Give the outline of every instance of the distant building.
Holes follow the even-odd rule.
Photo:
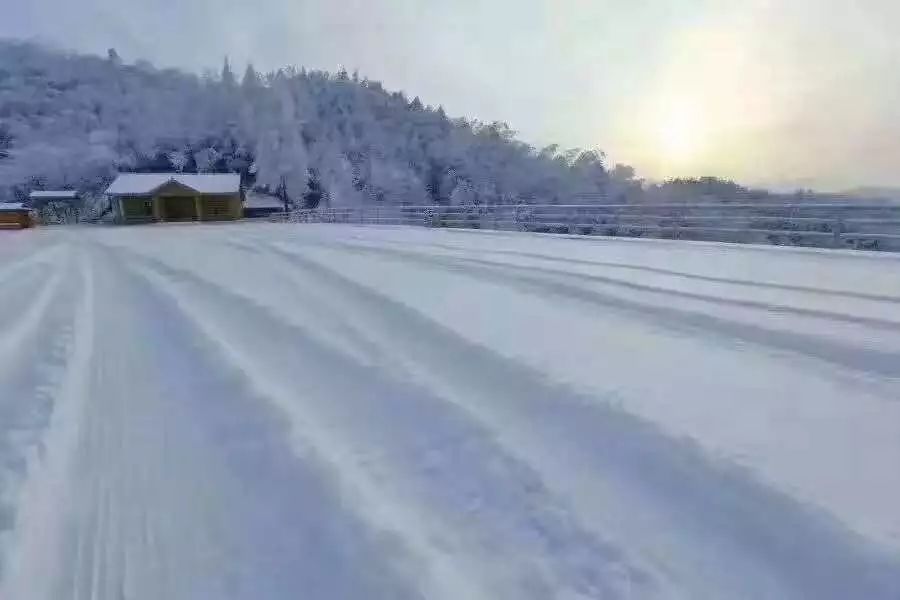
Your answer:
[[[81,205],[81,200],[77,191],[69,190],[43,190],[41,191],[32,191],[28,198],[28,205],[38,213],[42,222],[46,224],[53,224],[78,222]]]
[[[33,227],[35,224],[32,211],[22,203],[0,203],[0,229],[21,229]]]
[[[240,175],[236,174],[191,174],[169,173],[135,174],[128,173],[119,175],[106,192],[112,203],[119,222],[132,223],[167,221],[214,221],[239,219],[242,215]]]
[[[244,216],[247,218],[254,218],[267,217],[274,214],[284,212],[284,202],[275,196],[248,191],[244,200]]]

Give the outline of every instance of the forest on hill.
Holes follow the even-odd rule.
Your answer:
[[[290,67],[260,74],[251,65],[237,75],[226,60],[220,71],[196,75],[173,69],[159,69],[144,60],[127,65],[112,48],[106,57],[67,53],[20,41],[0,41],[0,201],[22,199],[33,189],[77,189],[88,198],[97,198],[118,171],[240,172],[246,186],[273,193],[283,191],[296,207],[373,205],[377,204],[434,205],[679,201],[700,196],[724,199],[761,195],[719,178],[683,179],[647,186],[628,165],[607,165],[604,153],[598,150],[563,149],[555,145],[537,149],[520,140],[507,124],[449,117],[444,110],[342,69],[334,73]]]

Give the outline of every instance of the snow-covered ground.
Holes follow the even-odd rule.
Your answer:
[[[226,224],[0,232],[0,600],[358,599],[707,598],[897,599],[900,588],[900,256],[727,245],[327,225]]]

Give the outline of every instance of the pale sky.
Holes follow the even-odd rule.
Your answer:
[[[44,40],[73,49],[103,54],[113,46],[127,62],[143,57],[159,65],[190,69],[219,68],[225,54],[240,68],[250,59],[261,71],[289,64],[333,70],[343,66],[432,104],[443,104],[450,115],[507,121],[530,144],[603,149],[615,161],[633,164],[641,176],[657,179],[677,175],[721,175],[748,183],[838,190],[863,185],[900,185],[900,0],[459,0],[441,2],[420,0],[3,0],[0,36]]]

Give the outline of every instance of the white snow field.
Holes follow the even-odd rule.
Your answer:
[[[405,228],[245,223],[0,232],[0,596],[1,600],[368,599],[862,599],[900,599],[900,256],[782,248]]]

